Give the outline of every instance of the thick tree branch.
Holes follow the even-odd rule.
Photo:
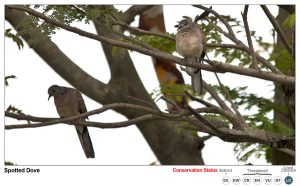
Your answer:
[[[290,76],[282,75],[274,74],[276,73],[257,71],[259,70],[248,69],[227,64],[221,63],[213,63],[218,66],[213,67],[209,65],[205,64],[195,63],[186,63],[186,61],[182,59],[166,53],[147,49],[131,44],[114,40],[109,38],[90,33],[82,30],[75,27],[70,26],[58,21],[52,19],[38,12],[33,10],[26,7],[18,6],[12,6],[8,5],[5,7],[8,7],[25,11],[28,13],[38,17],[53,25],[63,28],[67,30],[89,38],[121,47],[133,50],[155,57],[166,59],[181,65],[199,68],[204,70],[216,72],[230,72],[250,76],[282,83],[283,84],[295,84],[295,78]]]
[[[147,10],[148,10],[154,6],[156,5],[134,5],[129,8],[129,9],[124,12],[123,21],[128,24],[129,24],[133,21],[135,16],[140,14]]]
[[[59,47],[45,36],[39,33],[39,41],[35,43],[35,45],[30,46],[47,64],[63,78],[76,88],[93,99],[96,100],[101,99],[105,100],[113,94],[110,87],[98,80],[91,76],[78,66],[59,49]],[[15,28],[19,32],[21,32],[23,28],[19,25],[25,20],[27,15],[21,11],[10,9],[6,7],[5,10],[5,17]],[[24,34],[21,36],[27,41],[31,39],[29,34]],[[34,28],[29,28],[29,31]],[[87,87],[84,85],[90,85]]]
[[[240,119],[241,117],[233,112],[227,105],[214,89],[208,84],[204,81],[203,80],[203,85],[205,89],[206,90],[207,90],[216,101],[219,105],[221,107],[217,110],[219,113],[220,114],[227,118],[232,124],[235,129],[243,129],[246,125],[245,126],[245,121]]]
[[[194,113],[194,115],[198,120],[204,124],[214,132],[214,135],[217,135],[218,137],[220,136],[221,138],[222,134],[218,128],[213,124],[202,116],[194,109],[188,105],[187,104],[187,108],[193,115]]]
[[[244,118],[239,111],[237,107],[232,100],[229,94],[228,89],[224,86],[220,80],[218,75],[217,74],[216,72],[215,75],[216,77],[220,87],[223,92],[223,94],[229,103],[230,103],[231,107],[236,115],[237,116],[236,119],[238,119],[239,122],[237,123],[238,125],[236,126],[240,129],[242,129],[247,126],[246,123],[246,122]]]
[[[124,103],[113,103],[115,104],[106,105],[101,108],[94,110],[78,115],[66,118],[43,118],[20,114],[15,114],[7,112],[4,114],[8,117],[11,117],[18,120],[35,121],[37,122],[42,121],[42,123],[10,125],[5,125],[5,129],[9,130],[10,129],[31,128],[42,127],[62,123],[66,123],[72,125],[77,125],[93,127],[104,128],[118,128],[125,127],[139,123],[149,121],[161,120],[182,121],[194,121],[195,127],[202,130],[204,132],[209,133],[218,137],[225,141],[232,142],[253,142],[265,144],[270,145],[276,143],[277,139],[279,141],[284,138],[282,135],[277,134],[263,130],[259,129],[251,128],[245,128],[242,130],[235,129],[231,129],[223,125],[221,126],[215,126],[213,121],[208,120],[201,116],[198,112],[209,112],[209,110],[214,110],[213,108],[193,109],[190,107],[186,110],[182,110],[175,114],[171,113],[164,113],[160,111],[142,106]],[[78,120],[88,116],[98,114],[106,111],[110,109],[116,109],[118,108],[124,108],[128,109],[133,110],[143,111],[145,114],[129,120],[122,122],[105,123],[97,122],[91,122]],[[289,149],[282,149],[278,146],[278,150],[294,155],[294,151]],[[193,120],[190,115],[195,115],[197,121]],[[207,127],[203,129],[203,125]]]
[[[295,5],[278,5],[278,7],[283,9],[289,13],[290,14],[296,13],[295,12]]]
[[[165,113],[160,111],[154,107],[149,108],[142,106],[133,106],[127,103],[117,103],[114,105],[106,105],[99,109],[90,112],[103,112],[109,109],[119,110],[124,110],[129,117],[128,121],[112,123],[84,122],[73,121],[94,113],[86,113],[76,116],[71,117],[70,121],[63,121],[68,119],[66,118],[56,120],[63,120],[58,122],[68,123],[72,122],[76,124],[81,125],[108,128],[117,128],[134,124],[135,123],[139,123],[140,131],[142,128],[144,136],[152,141],[171,140],[169,139],[163,139],[162,135],[174,128],[171,123],[162,123],[167,121],[194,121],[195,127],[204,129],[207,132],[209,132],[214,135],[216,131],[208,127],[211,124],[216,126],[221,134],[219,136],[223,141],[241,142],[256,142],[270,145],[271,141],[282,138],[282,135],[272,133],[261,129],[247,128],[241,129],[235,128],[231,129],[225,125],[219,126],[214,123],[208,124],[203,120],[200,120],[192,116],[192,114],[203,112],[210,113],[208,112],[217,113],[225,116],[234,124],[239,122],[236,117],[236,116],[223,101],[225,110],[219,107],[215,108],[211,106],[207,108],[192,109],[194,111],[183,110],[179,110],[172,113]],[[108,37],[101,36],[86,32],[77,28],[69,26],[47,17],[40,13],[22,6],[5,6],[25,11],[42,19],[49,23],[86,37],[90,38],[113,45],[133,50],[156,57],[167,59],[173,61],[178,64],[186,65],[182,59],[159,51],[146,49],[142,47],[115,40]],[[197,65],[193,64],[188,64],[188,66],[201,68],[209,71],[232,72],[256,77],[263,76],[265,79],[270,80],[287,84],[294,84],[296,78],[274,73],[269,73],[251,69],[247,69],[226,64],[214,61],[206,61],[212,65],[202,64]],[[175,149],[174,147],[155,145],[154,148],[156,155],[160,156],[160,161],[167,163],[174,164],[177,160],[168,161],[166,158],[171,153],[170,149]],[[192,145],[188,149],[193,148],[194,144],[188,143],[182,143],[182,140],[187,141],[194,141],[194,139],[185,140],[191,136],[184,136],[184,138],[175,139],[172,145],[176,146],[177,144],[176,150],[182,150],[185,146]],[[101,97],[105,95],[109,97],[109,102],[113,101],[111,94],[117,94],[110,91],[109,94],[102,94]],[[136,93],[131,87],[126,89],[126,93]],[[294,156],[294,151],[293,150],[282,150]],[[158,124],[163,125],[159,128],[150,128]],[[160,138],[155,137],[154,139],[150,139],[160,132]],[[194,161],[185,161],[179,163],[194,163]],[[99,98],[97,95],[98,100],[104,100],[107,102],[106,98]],[[143,123],[149,121],[158,120],[152,123]],[[174,135],[173,131],[167,134],[169,135],[167,136]],[[99,87],[92,86],[92,89],[99,89]],[[186,154],[182,154],[181,158],[185,158]],[[111,89],[111,87],[105,87],[102,89]],[[201,102],[205,105],[208,106],[208,103]],[[40,119],[32,117],[35,121]],[[221,101],[216,97],[219,102],[223,105]],[[127,98],[127,94],[122,99]],[[242,45],[234,45],[239,47]],[[53,120],[49,124],[53,124]],[[47,120],[44,117],[42,120]],[[115,106],[114,109],[110,107]],[[7,114],[12,117],[13,115]],[[193,154],[194,156],[198,154]],[[43,125],[48,123],[46,122]]]

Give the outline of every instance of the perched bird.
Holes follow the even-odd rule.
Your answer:
[[[48,90],[49,97],[48,100],[53,96],[56,109],[60,117],[64,118],[74,116],[83,113],[87,112],[87,111],[83,98],[81,94],[78,90],[71,88],[63,87],[56,85],[52,85]],[[94,150],[93,147],[92,142],[89,135],[88,128],[84,126],[75,126],[79,139],[85,154],[87,158],[94,158],[95,156]],[[85,119],[80,119],[83,120]]]
[[[198,25],[189,18],[184,18],[186,19],[181,20],[178,25],[176,25],[178,31],[176,35],[176,49],[179,54],[184,57],[187,62],[201,62],[198,60],[204,56],[204,36],[202,31]],[[195,92],[199,95],[203,94],[204,91],[202,87],[202,79],[201,70],[197,68],[187,67],[186,66],[186,71],[191,77],[192,87],[194,92]]]

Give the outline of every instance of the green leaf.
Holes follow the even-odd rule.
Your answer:
[[[136,39],[148,44],[155,48],[159,49],[160,50],[171,54],[172,53],[175,51],[176,51],[176,46],[175,41],[164,38],[158,37],[159,36],[147,35],[142,35],[138,36],[135,36],[134,39]],[[174,35],[169,35],[172,36]]]
[[[14,163],[9,161],[5,161],[5,166],[12,165],[17,165],[15,164]]]
[[[14,113],[26,115],[22,112],[23,111],[11,105],[9,105],[9,106],[6,110],[6,112]]]
[[[293,29],[295,25],[295,13],[294,13],[290,15],[284,20],[283,25],[284,27],[288,28]]]
[[[280,70],[285,74],[291,75],[295,75],[295,64],[293,63],[293,59],[288,51],[284,48],[280,46],[281,47],[276,47],[273,52],[270,58],[270,60],[274,60],[276,63],[276,67]]]
[[[24,47],[23,41],[22,40],[20,36],[21,35],[11,33],[11,29],[6,29],[5,34],[5,36],[12,39],[17,45],[19,49],[19,50]]]

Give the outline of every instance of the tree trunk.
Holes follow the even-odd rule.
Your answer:
[[[287,105],[289,109],[289,113],[288,114],[284,114],[276,111],[274,113],[274,119],[280,121],[286,125],[290,128],[295,128],[294,120],[293,119],[295,115],[295,111],[293,110],[289,104],[290,96],[291,96],[288,92],[295,91],[295,86],[283,86],[279,84],[275,84],[275,94],[274,99],[277,104]],[[295,163],[295,157],[293,157],[287,154],[274,149],[272,151],[272,157],[271,161],[273,165],[294,165]],[[276,19],[278,23],[282,26],[285,19],[290,15],[287,11],[282,8],[279,8],[279,13]],[[295,30],[289,29],[283,27],[285,35],[287,36],[290,41],[294,41],[294,34]],[[277,36],[277,42],[275,48],[282,48],[284,47],[283,43],[280,38],[280,37]],[[295,75],[293,70],[292,69],[288,70],[279,69],[282,71],[287,74],[293,75],[294,76]],[[279,62],[276,62],[277,67],[280,68],[277,63]],[[294,6],[290,6],[291,8]],[[291,62],[293,63],[296,61]]]
[[[31,46],[34,51],[55,71],[68,82],[92,99],[102,104],[106,104],[119,102],[136,103],[127,97],[132,96],[154,104],[139,78],[127,50],[122,48],[115,48],[111,45],[103,43],[102,44],[111,72],[112,77],[110,81],[107,85],[95,79],[86,73],[66,56],[53,42],[42,35],[38,35],[39,37],[35,44]],[[197,137],[193,136],[188,130],[180,129],[176,127],[174,122],[168,121],[152,121],[136,124],[161,164],[178,164],[182,165],[189,164],[196,164],[194,165],[204,164],[201,154],[202,144]],[[12,25],[19,33],[23,28],[18,26],[27,16],[24,12],[5,8],[5,17]],[[115,39],[118,37],[108,30],[104,24],[98,23],[95,24],[98,34]],[[116,110],[130,119],[143,115],[142,113],[128,110]],[[29,35],[23,32],[21,36],[28,44]],[[34,27],[29,27],[25,29],[29,32]]]
[[[163,59],[159,58],[152,58],[153,63],[157,77],[159,81],[161,87],[164,86],[170,86],[178,84],[179,85],[185,85],[184,80],[182,75],[178,69],[177,69],[175,64]],[[139,23],[139,28],[141,29],[159,33],[163,33],[166,34],[165,24],[164,21],[163,6],[161,5],[157,5],[148,10],[143,12],[140,16]],[[178,106],[183,106],[187,104],[187,101],[185,97],[176,97],[174,96],[173,98],[176,102]],[[172,106],[168,105],[168,109],[171,111],[172,110]],[[180,94],[184,94],[182,93],[177,93]]]

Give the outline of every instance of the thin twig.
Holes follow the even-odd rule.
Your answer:
[[[117,128],[124,127],[138,123],[147,121],[160,120],[183,121],[190,120],[184,116],[184,114],[189,115],[193,114],[198,119],[200,115],[200,120],[196,123],[192,122],[197,128],[201,129],[205,132],[215,135],[217,135],[215,129],[221,133],[217,136],[225,141],[234,142],[242,142],[249,141],[261,143],[269,145],[271,140],[282,138],[282,135],[264,131],[266,130],[251,128],[247,128],[243,130],[231,129],[224,127],[214,126],[210,121],[201,118],[202,117],[198,112],[211,112],[215,110],[212,108],[201,108],[199,109],[192,109],[193,112],[189,111],[190,110],[179,112],[182,114],[178,115],[169,114],[165,116],[162,112],[158,115],[152,114],[146,114],[130,120],[122,122],[106,123],[93,122],[83,121],[76,121],[76,119],[83,118],[84,116],[91,115],[97,111],[96,110],[68,118],[58,119],[53,120],[49,118],[50,121],[45,122],[41,123],[17,125],[5,125],[5,129],[28,128],[32,128],[36,127],[52,125],[60,123],[66,123],[72,125],[78,125],[95,127],[102,128]],[[112,107],[130,107],[127,109],[137,109],[135,110],[144,109],[139,106],[131,105],[126,105],[112,104],[107,108],[104,107],[98,110],[105,111]],[[17,119],[22,119],[26,120],[31,119],[37,120],[39,118],[26,115],[21,115],[17,117],[13,115]],[[288,149],[281,149],[277,149],[286,153],[293,155],[293,151]],[[204,126],[199,126],[199,121],[201,124],[205,123],[205,129]],[[46,118],[41,118],[41,120],[46,120]],[[149,112],[153,110],[150,108]]]
[[[71,121],[67,118],[53,120],[45,122],[29,124],[23,124],[9,125],[5,125],[5,129],[8,130],[12,129],[35,128],[48,126],[52,125],[56,125],[62,123],[66,123],[70,125],[83,126],[93,127],[102,128],[118,128],[125,127],[139,123],[143,122],[156,120],[160,119],[164,119],[152,114],[148,114],[146,115],[141,116],[122,122],[102,123],[101,122],[81,121]]]
[[[165,101],[175,107],[176,110],[179,111],[181,110],[179,106],[178,107],[177,103],[171,100],[164,96],[162,96],[159,98]]]
[[[133,27],[123,22],[119,21],[113,21],[113,24],[118,25],[120,25],[132,31],[136,31],[135,32],[140,34],[151,35],[156,36],[170,40],[175,41],[175,38],[168,35],[157,32],[153,32],[137,28],[138,27]]]
[[[8,117],[13,118],[19,120],[24,120],[34,122],[44,122],[58,119],[56,118],[51,118],[41,117],[37,117],[29,115],[18,114],[10,112],[5,111],[5,116]]]
[[[157,109],[157,106],[152,103],[139,98],[128,95],[127,97],[142,104],[145,104],[150,106],[155,109]]]
[[[203,142],[208,140],[212,137],[214,136],[210,135],[206,135],[208,136],[199,137],[199,139],[198,140]]]
[[[247,39],[248,43],[251,56],[252,60],[252,64],[251,67],[255,69],[259,69],[257,62],[257,60],[254,49],[252,41],[249,27],[247,18],[248,10],[249,5],[245,5],[244,10],[244,11],[242,14],[241,12],[243,20],[246,34]]]
[[[246,125],[245,119],[244,118],[241,114],[236,106],[232,100],[228,91],[226,87],[223,85],[218,76],[216,72],[215,75],[220,86],[220,87],[223,91],[225,97],[229,102],[231,105],[231,107],[234,111],[237,116],[238,120],[239,118],[238,122],[233,124],[235,128],[240,129],[244,128]]]
[[[198,120],[204,124],[213,131],[219,136],[222,136],[222,134],[218,128],[216,127],[206,119],[202,116],[194,109],[188,105],[187,104],[187,108],[193,115],[194,113],[194,115]]]
[[[232,37],[236,38],[236,37],[231,27],[228,22],[224,19],[224,17],[219,14],[212,9],[206,7],[201,5],[192,5],[195,7],[205,10],[205,11],[210,13],[217,17],[225,26],[227,29],[229,33]]]
[[[214,105],[213,104],[203,100],[203,99],[198,98],[194,96],[187,91],[185,91],[186,95],[187,95],[192,99],[190,100],[198,102],[206,106],[207,107],[218,107]]]
[[[114,32],[114,33],[127,40],[128,41],[129,41],[138,45],[146,49],[150,50],[159,51],[159,52],[161,51],[157,49],[148,44],[141,41],[133,38],[129,36],[127,36],[119,32]]]
[[[203,85],[204,87],[216,101],[222,109],[227,111],[231,111],[230,109],[223,100],[223,99],[219,97],[219,96],[215,90],[209,85],[204,81],[203,80]]]
[[[224,31],[219,27],[211,23],[208,19],[207,21],[210,22],[212,26],[216,29],[226,37],[232,41],[238,46],[241,48],[238,48],[246,52],[250,55],[251,55],[251,51],[250,51],[249,47],[246,46],[243,42],[239,40],[235,37]],[[258,54],[256,53],[255,52],[256,59],[261,63],[268,68],[273,72],[280,75],[284,75],[281,71],[268,61],[264,58]]]
[[[172,118],[175,117],[175,118],[188,113],[182,114],[170,114],[159,111],[161,110],[146,107],[144,106],[126,103],[114,103],[112,104],[104,105],[103,107],[84,113],[74,116],[66,118],[58,119],[56,119],[50,122],[46,119],[43,120],[50,123],[48,124],[62,123],[71,122],[75,121],[79,119],[85,118],[92,115],[99,114],[111,109],[128,109],[140,111],[144,112],[144,113],[156,115],[163,117],[168,117]],[[33,120],[31,116],[23,115],[19,115],[19,118],[15,118],[18,117],[17,114],[11,114],[7,113],[8,115],[6,116],[11,117],[18,119],[25,119],[30,121],[34,121]]]
[[[210,93],[213,98],[214,98],[221,108],[217,107],[214,108],[215,111],[220,114],[227,118],[233,125],[236,129],[240,129],[245,126],[244,124],[245,122],[238,117],[237,116],[227,105],[214,89],[204,81],[203,82],[204,88]]]
[[[218,68],[216,68],[210,65],[197,63],[187,63],[182,59],[164,52],[155,51],[146,49],[129,43],[119,41],[102,36],[87,32],[82,30],[75,27],[70,26],[63,23],[50,18],[38,12],[23,6],[10,5],[6,5],[7,8],[11,8],[20,10],[25,11],[30,14],[38,17],[49,23],[86,37],[117,46],[132,50],[155,57],[170,60],[168,61],[174,62],[181,65],[192,67],[214,72],[230,72],[248,76],[260,78],[262,79],[274,81],[283,84],[295,84],[295,77],[288,76],[280,74],[268,72],[258,71],[254,69],[245,68],[227,64],[223,63],[219,63]]]
[[[289,44],[288,39],[284,32],[282,28],[278,23],[276,19],[271,13],[267,7],[266,5],[261,5],[261,7],[272,24],[274,28],[278,34],[279,38],[280,37],[288,51],[292,56],[293,54],[293,50],[291,45]]]

